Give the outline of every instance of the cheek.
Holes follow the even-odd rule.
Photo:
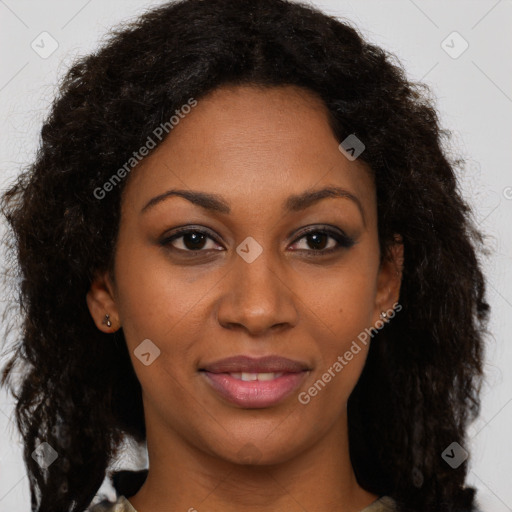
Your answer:
[[[305,309],[314,313],[313,317],[320,327],[324,327],[330,335],[335,339],[334,344],[341,348],[342,343],[350,338],[355,337],[365,328],[370,326],[372,322],[376,292],[376,270],[374,262],[370,258],[366,259],[355,254],[350,260],[345,261],[335,269],[329,271],[306,276],[302,281],[298,293],[304,303]]]
[[[324,399],[340,401],[345,401],[355,385],[364,366],[371,339],[367,331],[372,325],[376,287],[376,263],[371,259],[366,260],[362,257],[355,257],[346,264],[322,278],[316,275],[314,279],[303,279],[299,293],[304,301],[303,314],[309,318],[308,324],[311,338],[316,340],[316,347],[318,365],[315,372],[315,379],[321,379],[326,385],[322,394]],[[324,386],[320,382],[319,387]]]
[[[119,251],[119,257],[116,261],[116,278],[118,290],[118,307],[126,342],[137,377],[152,408],[164,410],[171,405],[179,410],[190,405],[190,397],[184,389],[182,384],[189,380],[190,363],[194,362],[192,352],[194,341],[201,338],[201,323],[199,318],[205,314],[204,305],[211,285],[200,279],[194,284],[189,283],[183,272],[170,272],[170,266],[162,256],[154,257],[153,252],[131,246],[123,252]],[[150,356],[144,361],[143,354],[149,352]]]
[[[116,274],[119,294],[118,306],[126,339],[130,345],[147,338],[152,339],[155,343],[165,345],[169,339],[177,337],[172,333],[182,330],[185,324],[190,326],[191,320],[201,310],[210,290],[214,284],[212,273],[205,272],[203,276],[199,276],[200,272],[184,271],[177,267],[173,268],[160,253],[132,245],[124,249],[120,245],[119,256],[116,261]]]

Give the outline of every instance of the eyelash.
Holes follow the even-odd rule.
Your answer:
[[[355,244],[355,240],[351,237],[343,233],[327,228],[320,228],[314,227],[304,231],[293,243],[294,244],[311,234],[323,234],[328,236],[336,241],[338,246],[328,249],[297,249],[297,251],[301,251],[309,253],[313,253],[313,257],[329,255],[342,249],[347,249],[351,247]],[[192,233],[204,235],[218,244],[214,237],[208,232],[201,229],[183,228],[178,230],[171,236],[166,238],[159,243],[166,247],[170,246],[173,241]],[[202,252],[207,252],[203,249],[193,250],[178,249],[172,246],[173,250],[192,255],[198,255]]]

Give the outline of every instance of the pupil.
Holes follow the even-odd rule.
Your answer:
[[[309,235],[310,239],[310,241],[313,240],[313,249],[318,250],[324,248],[325,240],[327,236],[326,234],[322,233],[319,233],[315,234]],[[317,246],[319,242],[321,247],[317,247]],[[324,244],[321,243],[323,240]]]
[[[204,244],[205,239],[205,235],[198,233],[191,233],[184,235],[184,244],[188,249],[193,250],[197,250],[202,248],[202,244]]]

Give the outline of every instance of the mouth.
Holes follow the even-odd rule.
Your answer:
[[[277,356],[270,356],[256,359],[245,356],[237,356],[206,365],[199,370],[208,385],[216,394],[230,403],[243,408],[264,408],[274,406],[282,402],[295,390],[300,386],[311,369],[304,363]]]
[[[260,373],[238,372],[233,372],[231,373],[226,373],[235,379],[248,382],[253,381],[271,381],[285,374],[282,372],[264,372]]]

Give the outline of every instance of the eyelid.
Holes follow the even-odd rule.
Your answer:
[[[295,240],[304,236],[310,233],[321,232],[336,234],[343,236],[347,238],[351,238],[340,228],[327,224],[313,224],[305,226],[297,230],[290,236],[296,236]]]

